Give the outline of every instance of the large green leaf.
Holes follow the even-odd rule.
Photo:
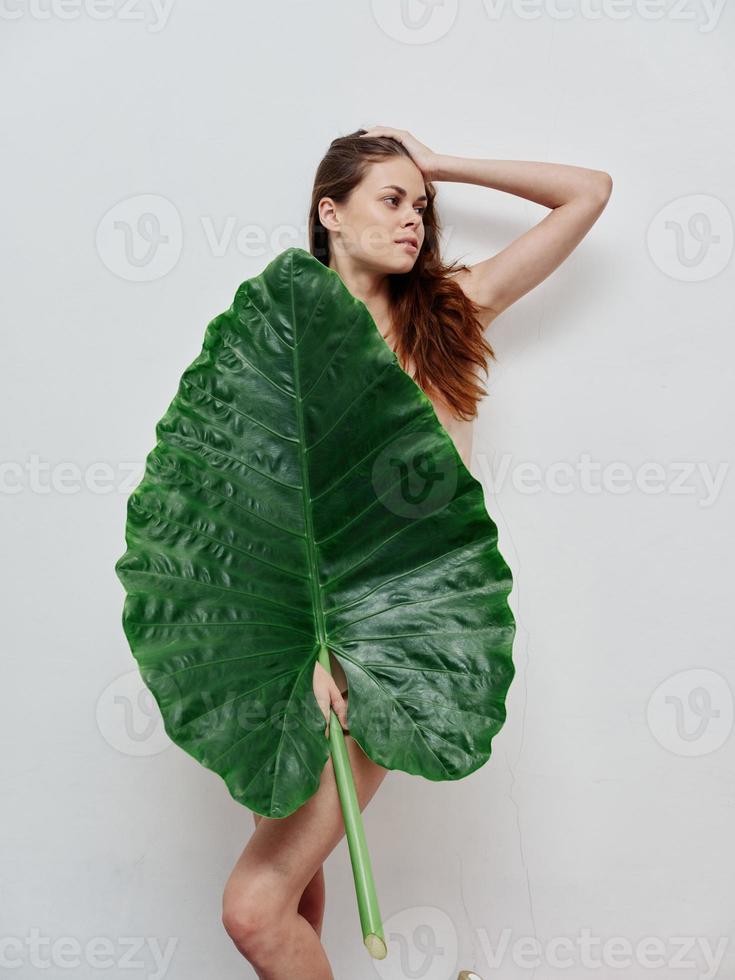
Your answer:
[[[441,781],[463,778],[488,761],[492,739],[505,721],[505,698],[514,673],[511,654],[515,625],[507,600],[512,584],[510,570],[497,549],[497,528],[485,510],[482,487],[464,465],[427,396],[405,372],[381,336],[365,305],[352,296],[338,275],[301,248],[289,248],[238,289],[231,307],[208,324],[201,353],[183,374],[176,396],[156,428],[157,444],[147,457],[144,477],[127,502],[126,549],[115,569],[127,592],[122,624],[144,681],[157,701],[169,738],[205,766],[222,776],[234,798],[260,814],[279,818],[293,812],[315,792],[330,749],[312,686],[314,663],[322,646],[334,652],[348,677],[348,729],[368,756],[383,766]]]

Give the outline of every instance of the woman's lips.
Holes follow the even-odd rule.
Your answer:
[[[407,250],[412,254],[417,253],[418,249],[413,243],[405,241],[395,243]]]

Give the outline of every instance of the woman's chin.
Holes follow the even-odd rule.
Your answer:
[[[414,254],[407,253],[396,256],[391,263],[394,266],[393,271],[403,273],[411,271],[415,264],[418,253]]]
[[[411,271],[416,262],[417,254],[412,254],[406,251],[403,254],[398,250],[386,253],[385,252],[378,258],[376,255],[369,264],[376,270],[384,274],[403,274]]]

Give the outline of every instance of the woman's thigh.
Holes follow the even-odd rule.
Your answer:
[[[255,901],[260,895],[270,909],[297,907],[306,886],[344,835],[343,817],[332,762],[330,755],[322,771],[319,787],[313,796],[291,815],[284,818],[261,818],[229,877],[225,890],[233,889],[236,893],[247,892]],[[363,810],[375,793],[388,771],[368,758],[351,735],[344,735],[351,765],[359,807]]]

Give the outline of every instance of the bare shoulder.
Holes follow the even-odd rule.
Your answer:
[[[483,307],[479,298],[479,292],[475,278],[473,275],[473,267],[471,267],[454,270],[448,274],[462,289],[466,296],[480,307],[477,318],[484,328],[487,328],[498,315],[496,311],[490,308]]]

